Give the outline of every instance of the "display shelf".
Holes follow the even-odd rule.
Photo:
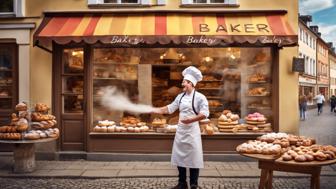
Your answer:
[[[269,107],[257,106],[256,106],[248,106],[247,108],[252,109],[256,109],[265,110],[269,110],[273,108]]]
[[[248,97],[270,97],[272,95],[268,94],[266,95],[245,95]]]
[[[200,82],[223,82],[225,80],[203,80]]]
[[[0,84],[0,87],[12,87],[12,84]]]
[[[61,74],[61,76],[84,76],[84,74],[82,73],[65,73]]]
[[[163,64],[152,64],[153,67],[166,67],[177,66],[186,67],[191,65],[193,64],[167,64],[169,63],[165,64],[161,63]]]
[[[220,90],[224,88],[221,87],[218,87],[214,88],[199,88],[196,90]]]
[[[14,97],[11,96],[0,96],[0,99],[10,99]]]
[[[62,94],[62,95],[69,96],[74,96],[83,95],[83,93],[75,93],[69,92],[65,92],[63,93]]]
[[[98,77],[92,79],[97,80],[109,80],[124,81],[137,81],[137,79],[126,79],[112,78],[96,78]]]
[[[127,63],[123,63],[109,62],[94,62],[94,66],[105,66],[120,65],[135,66],[136,66],[140,64]]]
[[[248,84],[271,84],[267,81],[258,81],[256,82],[248,82]]]
[[[12,72],[14,70],[10,69],[0,69],[0,72]]]

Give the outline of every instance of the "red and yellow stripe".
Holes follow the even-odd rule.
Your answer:
[[[180,14],[169,14],[152,13],[154,14],[130,15],[93,15],[62,17],[59,16],[50,18],[48,23],[44,27],[37,36],[42,37],[55,37],[88,36],[99,36],[122,35],[128,35],[132,36],[137,35],[142,36],[165,35],[250,35],[254,36],[261,35],[277,35],[281,36],[288,35],[296,35],[283,15],[249,15],[241,16],[216,14],[204,15]],[[237,28],[246,25],[255,26],[259,24],[267,25],[268,31],[255,29],[255,32],[247,32],[243,28],[239,32],[231,27],[239,25]],[[204,32],[200,31],[200,24],[205,24],[210,31]],[[220,25],[222,30],[216,31]]]

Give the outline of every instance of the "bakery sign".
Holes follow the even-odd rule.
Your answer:
[[[257,34],[261,32],[266,33],[270,33],[270,29],[268,25],[266,24],[231,24],[223,25],[219,24],[216,26],[211,28],[208,24],[199,24],[199,32],[206,33],[211,32],[213,33],[214,31],[219,34],[223,32],[228,33],[255,33]]]
[[[216,43],[218,39],[214,38],[212,38],[204,36],[187,36],[187,37],[185,41],[186,44],[203,44],[212,45]]]
[[[141,37],[131,37],[126,35],[124,36],[112,36],[110,43],[113,44],[131,44],[135,45],[141,43],[145,42],[143,41],[145,40]]]

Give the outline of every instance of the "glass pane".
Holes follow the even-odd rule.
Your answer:
[[[0,7],[0,12],[14,12],[14,8],[12,7],[14,7],[14,3],[12,2],[15,0],[1,0]]]
[[[83,104],[84,100],[83,99],[83,95],[64,95],[63,97],[64,109],[64,113],[82,113],[83,111]]]
[[[62,86],[63,112],[66,113],[74,113],[83,112],[84,92],[84,82],[83,67],[84,69],[83,49],[80,48],[76,49],[64,49],[63,52],[63,58],[62,56],[63,63]]]
[[[207,3],[207,0],[193,0],[193,3]]]
[[[104,3],[118,3],[118,0],[104,0]]]
[[[95,49],[94,52],[93,83],[93,91],[94,107],[93,114],[94,124],[101,120],[107,120],[120,121],[123,117],[129,115],[123,112],[113,111],[109,110],[103,107],[100,102],[101,98],[101,90],[105,87],[115,87],[120,92],[124,94],[134,103],[138,103],[138,65],[140,60],[139,56],[128,54],[133,50],[118,48],[114,49],[110,48],[103,48],[99,49]]]
[[[12,100],[13,82],[13,54],[14,49],[12,47],[14,46],[8,46],[10,45],[2,44],[0,48],[0,100],[0,109],[11,109],[12,107]]]
[[[138,0],[121,0],[122,3],[138,3]]]
[[[63,52],[63,56],[64,68],[63,73],[79,73],[83,72],[84,64],[83,54],[83,50],[81,49],[65,49]]]
[[[210,3],[224,3],[226,1],[224,0],[210,0]]]

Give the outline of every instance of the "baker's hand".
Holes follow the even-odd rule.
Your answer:
[[[184,124],[189,124],[194,122],[193,119],[189,118],[186,118],[180,121]]]

